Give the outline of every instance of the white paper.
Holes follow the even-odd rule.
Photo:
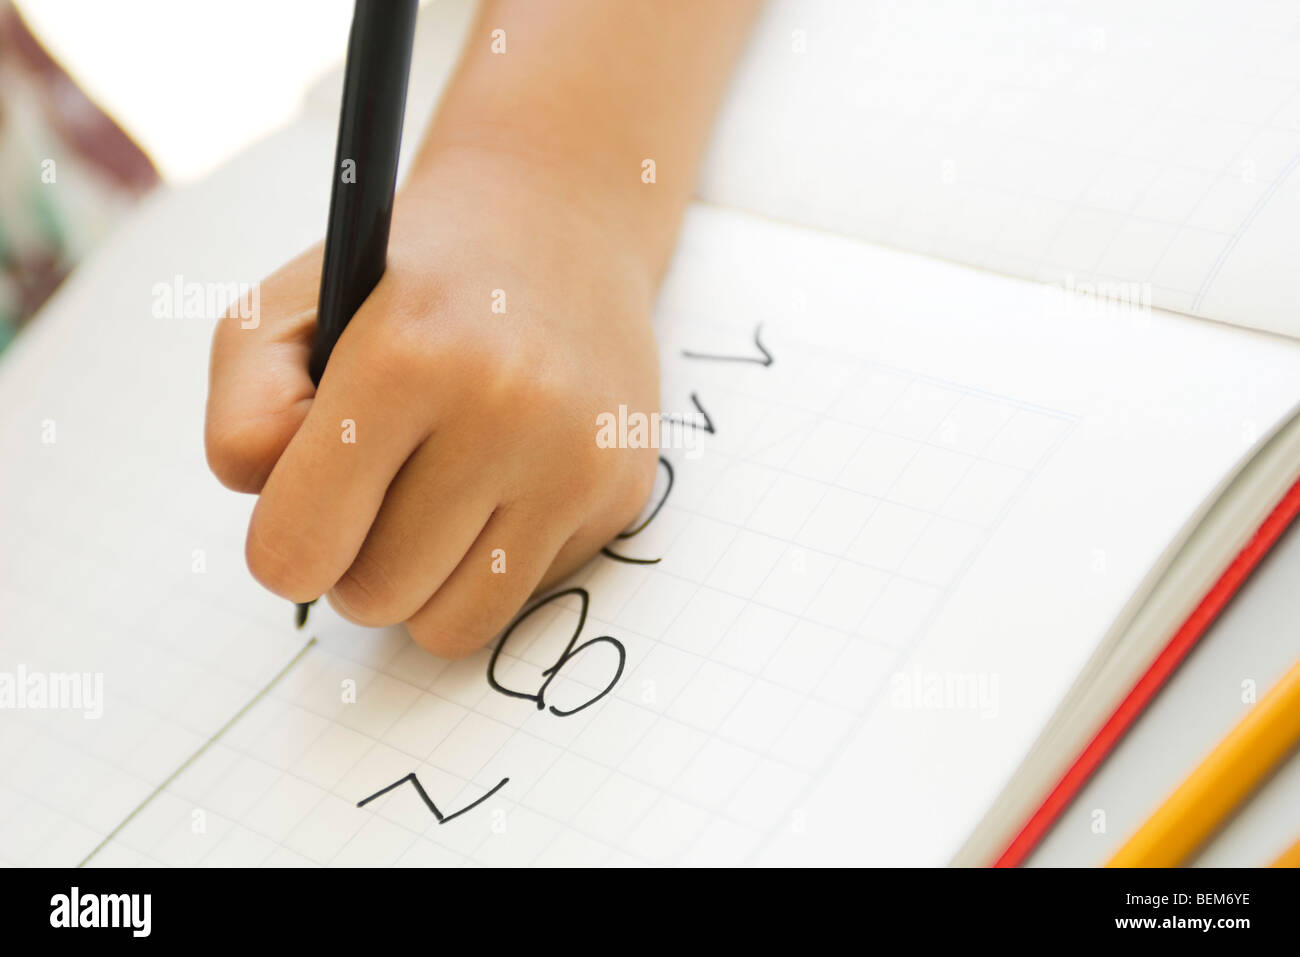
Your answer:
[[[1299,335],[1300,295],[1290,257],[1300,200],[1300,7],[1257,0],[1234,4],[1107,0],[1071,6],[1050,0],[915,3],[778,0],[767,5],[718,124],[700,195],[711,201],[1022,277],[1099,290],[1117,300],[1137,298],[1167,309]]]
[[[175,278],[250,282],[309,242],[324,217],[326,191],[291,175],[329,139],[329,128],[304,126],[269,143],[202,187],[157,198],[67,287],[0,365],[3,559],[0,582],[3,669],[102,674],[103,717],[35,708],[0,713],[0,859],[7,863],[79,863],[101,864],[666,862],[946,860],[1010,773],[1122,603],[1209,490],[1292,408],[1300,347],[1286,340],[1168,316],[1086,316],[1047,288],[701,206],[691,214],[658,310],[668,415],[705,411],[714,427],[695,453],[673,448],[674,490],[645,532],[611,547],[655,566],[597,559],[572,581],[591,595],[581,640],[609,635],[622,646],[626,667],[611,693],[569,718],[494,691],[487,684],[488,652],[450,665],[420,652],[397,631],[358,630],[318,606],[304,632],[294,630],[291,606],[259,590],[242,567],[242,534],[250,501],[221,489],[202,463],[201,428],[209,322],[150,315],[155,285]],[[496,678],[507,688],[535,689],[571,634],[580,604],[574,596],[527,620],[501,656]],[[994,678],[971,708],[899,707],[895,674]],[[601,642],[561,669],[546,702],[566,711],[608,684],[618,658],[614,643]],[[409,782],[359,809],[358,802],[412,773],[445,816],[510,780],[473,810],[440,825]],[[752,341],[758,327],[773,364],[685,358],[682,351],[761,357]]]

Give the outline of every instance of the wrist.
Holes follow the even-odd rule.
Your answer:
[[[628,150],[626,157],[609,150],[582,149],[582,144],[556,141],[554,136],[535,135],[500,124],[477,122],[473,126],[438,124],[421,147],[404,190],[438,189],[438,183],[478,183],[486,209],[494,208],[494,199],[553,221],[563,229],[598,235],[607,252],[628,258],[653,294],[670,259],[688,196],[642,179],[641,159]]]

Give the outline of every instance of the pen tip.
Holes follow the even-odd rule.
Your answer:
[[[314,604],[316,600],[305,603],[296,603],[295,619],[296,627],[299,629],[303,628],[307,620],[310,608]]]

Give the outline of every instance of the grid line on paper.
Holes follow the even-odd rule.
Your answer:
[[[1142,281],[1160,294],[1157,305],[1181,311],[1198,309],[1233,248],[1300,158],[1292,142],[1297,126],[1284,118],[1300,95],[1296,77],[1252,69],[1218,73],[1215,82],[1226,101],[1233,92],[1248,103],[1256,80],[1271,80],[1281,88],[1268,118],[1233,115],[1188,104],[1186,92],[1218,64],[1182,59],[1165,68],[1168,84],[1133,111],[1133,97],[1089,90],[1087,104],[1103,115],[1110,104],[1124,124],[1083,141],[1075,130],[1030,121],[1008,126],[1000,113],[975,114],[972,134],[954,144],[956,162],[973,159],[949,188],[961,191],[954,209],[996,207],[1001,214],[978,224],[992,229],[992,242],[976,246],[951,228],[951,217],[940,217],[934,224],[907,220],[901,203],[864,233],[864,238],[1049,282],[1071,274],[1086,280]],[[1065,165],[1083,150],[1092,160],[1075,190],[1065,196],[1058,177],[1039,189],[1033,180],[1015,181],[999,168],[1019,152],[1038,157],[1042,169]],[[990,85],[991,96],[1036,101],[1043,89],[1008,76]],[[1126,231],[1155,229],[1154,246],[1117,248]],[[1106,50],[1106,65],[1119,73],[1136,58],[1133,51]],[[1133,132],[1154,129],[1173,116],[1179,136],[1131,138]],[[1211,254],[1195,244],[1175,248],[1193,230],[1218,247]],[[1025,221],[1042,228],[1042,240],[1018,227]],[[1066,232],[1083,244],[1057,249]],[[1259,189],[1259,195],[1244,208],[1244,193]],[[1158,248],[1162,255],[1149,260],[1149,248]],[[1260,34],[1261,48],[1274,37]],[[881,119],[902,119],[886,110]],[[1203,148],[1211,133],[1214,147]]]
[[[1243,234],[1272,197],[1300,163],[1300,153],[1297,153],[1287,164],[1281,173],[1269,184],[1256,202],[1245,216],[1238,231],[1231,236],[1217,257],[1197,291],[1192,306],[1193,311],[1197,309]]]
[[[317,639],[313,636],[303,646],[265,686],[223,725],[196,751],[169,776],[163,781],[77,864],[78,868],[85,866],[161,793],[188,768],[202,757],[215,742],[257,704],[285,674],[293,668],[316,643]]]
[[[267,688],[256,703],[283,739],[266,745],[253,725],[219,752],[251,777],[238,814],[219,797],[221,782],[193,791],[212,776],[216,754],[206,746],[156,790],[171,796],[166,809],[150,796],[151,824],[122,841],[122,826],[100,844],[152,862],[317,863],[429,860],[481,864],[507,857],[525,862],[580,849],[589,860],[655,863],[667,852],[646,842],[652,834],[727,835],[732,859],[748,860],[838,753],[853,726],[877,699],[892,667],[924,633],[986,539],[1072,428],[1075,419],[1050,409],[876,362],[797,344],[784,360],[800,369],[788,392],[755,394],[743,375],[714,381],[703,399],[732,405],[706,453],[714,460],[703,472],[677,461],[678,482],[657,523],[658,566],[624,567],[597,558],[575,581],[591,589],[593,605],[583,635],[612,634],[627,644],[624,680],[571,727],[510,711],[482,684],[483,657],[409,672],[404,645],[317,646],[309,675]],[[931,596],[904,642],[884,642],[861,627],[886,597],[883,589],[845,625],[817,625],[815,608],[831,579],[781,594],[782,564],[797,549],[819,568],[844,566]],[[355,801],[390,780],[366,780],[372,769],[399,763],[453,809],[487,790],[484,780],[506,755],[534,754],[528,776],[518,776],[478,812],[443,829],[404,809],[397,791],[356,812]],[[891,441],[911,451],[868,497],[874,502],[848,544],[828,544],[809,531],[818,509],[833,495],[864,495],[848,464],[874,441]],[[925,522],[888,562],[852,555],[852,544],[880,509],[911,509]],[[961,518],[946,507],[976,469],[1002,469],[1015,484],[996,511]],[[960,565],[940,572],[908,564],[927,534],[953,529],[976,544]],[[758,533],[779,479],[818,490],[782,534]],[[865,676],[851,705],[823,681],[845,655],[872,648],[883,669]],[[556,602],[537,614],[536,633],[501,653],[500,669],[528,662],[533,641],[567,627],[574,610]],[[770,663],[810,627],[834,656],[788,675]],[[307,694],[311,686],[360,669],[369,677],[359,684],[358,701],[380,718]],[[762,617],[781,624],[767,657],[735,658],[727,647]],[[753,580],[731,576],[732,552],[753,539],[778,557]],[[765,689],[788,708],[751,733],[739,717],[748,697]],[[919,508],[911,466],[919,460],[942,462],[952,473]],[[818,424],[851,439],[809,477],[807,456]],[[191,845],[181,810],[189,800],[221,820],[203,845]],[[443,748],[455,740],[472,740],[486,721],[499,742],[458,765]],[[699,627],[698,612],[712,601],[738,611],[712,635],[674,645]],[[570,808],[544,791],[548,777],[576,770],[586,777]],[[529,839],[507,847],[481,827],[493,813],[531,829]],[[876,388],[896,388],[869,423],[853,404],[858,388]],[[822,363],[840,363],[845,376],[811,406],[799,383],[829,377]],[[953,445],[942,432],[949,418],[983,410],[994,418],[963,425],[976,430]],[[1042,422],[1054,441],[1016,451],[1022,423]],[[697,690],[718,679],[727,682],[733,694],[699,713]],[[626,817],[607,818],[609,794],[641,795]],[[321,770],[308,756],[329,751],[340,736],[351,743]],[[640,701],[636,684],[646,676],[660,681],[658,700]],[[628,733],[610,745],[601,721],[629,720]],[[760,784],[776,774],[795,790],[766,797]],[[576,689],[597,690],[580,670],[563,678]],[[698,769],[720,755],[726,774],[716,779]],[[666,741],[674,742],[668,763],[646,760]],[[426,741],[417,728],[426,715],[442,716]],[[819,739],[815,753],[796,753],[807,733]],[[393,711],[380,706],[385,695],[410,699]],[[657,670],[666,662],[681,671],[671,684]],[[292,798],[292,821],[270,813]],[[179,787],[182,770],[208,767]],[[239,747],[242,740],[258,740],[256,751]],[[666,596],[681,604],[655,607]]]
[[[654,863],[627,842],[641,824],[668,806],[679,809],[707,827],[709,821],[724,822],[741,833],[758,834],[743,814],[739,819],[724,807],[699,803],[681,792],[680,785],[683,776],[699,756],[716,741],[722,743],[735,754],[751,754],[743,760],[759,768],[767,761],[782,766],[785,762],[774,753],[779,739],[774,738],[755,751],[742,743],[702,731],[692,725],[690,715],[671,717],[676,697],[656,707],[648,707],[635,699],[620,695],[616,693],[594,706],[591,721],[599,721],[601,714],[617,700],[620,706],[644,715],[644,728],[629,742],[622,759],[609,762],[596,758],[589,752],[575,752],[572,747],[580,735],[558,746],[548,736],[536,737],[529,725],[515,726],[509,731],[510,737],[523,741],[537,741],[537,746],[555,749],[531,781],[521,781],[518,792],[508,788],[492,802],[510,808],[509,814],[525,813],[544,823],[551,832],[535,850],[534,857],[545,853],[568,832],[587,841],[591,848],[602,848],[602,861],[616,854],[644,863]],[[567,755],[597,767],[600,777],[590,800],[595,800],[610,782],[620,778],[654,791],[658,795],[621,829],[622,836],[609,843],[605,834],[593,831],[583,825],[583,808],[576,808],[561,818],[556,818],[537,805],[533,796],[544,777]],[[454,842],[443,844],[436,829],[431,824],[422,831],[412,830],[406,825],[382,814],[382,808],[376,808],[376,816],[384,819],[362,822],[339,847],[317,862],[326,864],[353,849],[363,830],[373,823],[377,827],[389,830],[390,840],[399,841],[397,834],[405,834],[406,847],[398,857],[413,853],[424,842],[432,842],[460,860],[477,863],[487,863],[490,835],[482,835],[471,847],[460,847]],[[635,769],[626,764],[626,756],[635,753],[642,743],[659,728],[686,728],[702,736],[689,738],[696,743],[680,756],[679,767],[666,782],[644,777]],[[692,597],[704,591],[716,592],[748,607],[774,609],[763,601],[761,588],[758,595],[732,591],[716,582],[709,583],[710,576],[725,559],[725,550],[713,557],[711,565],[695,578],[685,578],[673,568],[669,559],[659,566],[637,572],[641,577],[640,585],[606,610],[614,620],[622,614],[621,609],[633,600],[637,592],[650,587],[657,577],[674,578],[693,587],[688,591]],[[620,635],[630,642],[638,641],[641,653],[634,658],[630,657],[624,687],[630,682],[653,648],[666,647],[661,639],[683,616],[692,599],[688,598],[668,619],[661,634],[640,634],[624,622],[602,620],[593,616],[589,620],[591,628]],[[292,767],[296,757],[273,769],[285,780],[296,780],[299,786],[316,788],[311,793],[320,793],[317,799],[301,809],[301,817],[305,820],[332,800],[355,802],[356,795],[340,793],[337,784],[322,789],[297,774]],[[746,530],[757,502],[751,507],[749,515],[733,520],[712,515],[702,501],[698,506],[668,503],[664,512],[676,511],[684,514],[687,522],[701,517],[731,529],[732,537]],[[275,835],[262,835],[271,857],[282,862],[278,854],[297,855],[305,846],[297,825],[282,837]],[[336,780],[343,781],[382,748],[393,749],[393,744],[382,739],[385,731],[362,734],[366,748]],[[688,687],[706,666],[720,664],[710,651],[702,654],[676,649],[673,653],[687,655],[681,660],[694,662],[682,687]],[[438,677],[428,686],[408,682],[391,668],[383,667],[378,673],[407,684],[415,691],[432,696],[436,702],[444,700],[437,690]],[[441,771],[463,781],[458,797],[445,794],[439,797],[455,803],[482,786],[473,776],[466,780],[444,767]],[[936,427],[932,427],[923,435],[910,437],[916,444],[913,455],[921,448],[945,449],[942,443],[934,442]],[[478,705],[468,707],[444,736],[444,740],[465,722],[482,705],[484,698],[480,695]],[[1021,469],[1023,487],[1050,454],[1049,448],[1027,469]],[[864,689],[863,711],[873,701],[886,678],[882,674],[873,689]],[[821,763],[832,761],[847,730],[841,729],[832,745],[826,751]],[[738,454],[713,452],[726,462],[739,463],[751,458],[752,451]],[[770,682],[774,676],[764,677],[760,667],[756,672],[740,673],[745,680]],[[968,454],[962,478],[977,461],[993,462],[982,455]],[[417,767],[423,767],[432,760],[432,755],[408,754]],[[1068,430],[1070,419],[1048,412],[1065,427],[1055,439],[1058,444]],[[1009,416],[988,438],[989,443],[995,442],[999,434],[1010,426],[1011,420]],[[1002,514],[1014,504],[1014,497],[1004,504],[998,515],[991,519],[989,527],[996,526]],[[799,780],[810,782],[815,780],[816,771],[791,769],[799,772]],[[905,653],[904,649],[879,646],[886,655],[893,655],[893,660]],[[837,475],[824,484],[826,491],[841,487]],[[838,557],[833,553],[820,551],[814,547],[806,547],[810,553],[818,553],[829,559]],[[329,724],[322,724],[313,741],[321,740],[328,731]],[[902,574],[900,566],[889,571],[892,576],[905,581],[910,577]],[[500,663],[504,666],[514,661],[514,656],[508,651],[501,656]],[[793,474],[785,466],[775,466],[770,469],[776,474]],[[819,700],[817,694],[804,692],[801,700],[809,702]],[[677,545],[681,535],[680,530],[667,546],[670,552]],[[553,622],[561,610],[549,607],[549,622]],[[972,394],[967,390],[945,385],[957,395]],[[872,638],[855,636],[849,640],[874,644]],[[408,705],[404,714],[411,711],[420,699],[417,695]],[[299,755],[309,750],[312,743],[302,743],[298,750]],[[479,766],[481,772],[496,755],[485,758]],[[722,715],[719,726],[725,725],[732,712]],[[892,481],[897,484],[905,468],[905,463]],[[722,486],[728,481],[720,474],[715,484]],[[1010,407],[1021,408],[1019,404],[998,398]],[[924,381],[921,377],[909,376],[910,383]],[[940,606],[937,602],[926,617],[932,616]],[[749,853],[754,853],[759,844],[754,840]],[[823,412],[821,418],[835,419],[834,415]],[[877,428],[877,433],[888,434],[888,428]],[[401,716],[395,716],[389,728],[401,720]],[[248,823],[244,822],[237,826],[248,829]],[[917,632],[918,637],[926,626],[922,625]],[[732,711],[740,704],[735,701]],[[948,491],[949,498],[955,489]]]

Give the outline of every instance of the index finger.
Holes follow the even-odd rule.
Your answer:
[[[225,486],[241,492],[259,492],[275,464],[305,418],[316,390],[306,369],[315,327],[322,250],[319,244],[286,264],[254,288],[251,315],[244,309],[233,309],[216,326],[211,350],[205,432],[206,457],[213,472]]]

